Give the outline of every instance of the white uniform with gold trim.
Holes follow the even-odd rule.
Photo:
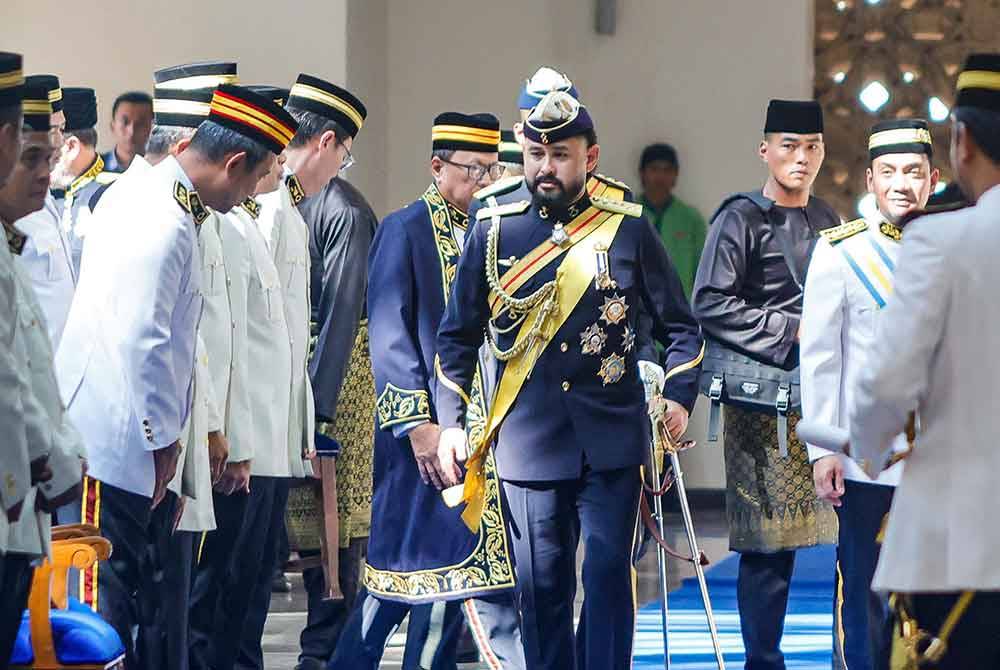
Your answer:
[[[51,195],[47,195],[43,208],[18,220],[14,226],[29,237],[21,254],[15,257],[15,263],[26,271],[45,316],[49,335],[54,351],[58,348],[75,292],[76,278],[69,242],[60,226],[56,204]]]
[[[266,473],[254,469],[255,474],[301,477],[311,473],[311,465],[301,454],[314,451],[314,400],[307,368],[309,349],[311,309],[310,302],[310,259],[308,245],[308,227],[298,211],[289,190],[288,181],[289,172],[275,191],[257,196],[262,210],[257,221],[258,228],[266,240],[279,275],[284,301],[284,310],[289,333],[292,378],[288,434],[289,470]]]
[[[292,374],[292,354],[280,279],[266,242],[253,217],[240,205],[224,215],[223,229],[240,236],[248,247],[246,312],[246,333],[249,404],[245,411],[232,416],[232,420],[241,422],[252,431],[256,445],[251,470],[252,474],[267,476],[290,476],[293,460],[302,461],[299,445],[290,446],[288,441]]]
[[[944,592],[1000,589],[1000,532],[990,515],[996,506],[1000,451],[995,447],[1000,428],[995,388],[1000,372],[1000,302],[996,298],[1000,275],[996,252],[1000,245],[1000,186],[993,186],[971,208],[919,218],[908,225],[900,253],[896,288],[873,340],[866,365],[861,370],[850,415],[850,442],[853,453],[878,467],[913,409],[920,418],[920,432],[895,494],[873,589],[903,592]]]
[[[893,291],[893,276],[900,249],[900,242],[880,232],[882,220],[852,222],[831,230],[818,241],[808,268],[801,325],[800,360],[803,417],[815,423],[848,428],[848,413],[855,393],[857,377],[876,336],[877,326],[884,317],[884,305]],[[854,460],[842,454],[845,478],[869,483],[873,481]],[[880,473],[875,481],[880,484],[896,485],[901,474],[902,462]],[[814,445],[807,445],[811,462],[832,453]],[[907,447],[904,435],[895,438],[895,449],[902,451]]]
[[[85,439],[91,477],[129,492],[150,497],[154,488],[153,450],[166,447],[181,438],[191,408],[196,330],[202,307],[201,277],[195,220],[176,197],[179,188],[192,190],[191,182],[174,157],[169,158],[109,192],[110,201],[100,203],[84,252],[79,283],[56,360],[60,389],[73,421]]]
[[[48,513],[35,510],[35,498],[40,494],[51,499],[65,493],[81,481],[84,450],[82,439],[69,420],[60,395],[53,366],[53,352],[43,312],[33,292],[31,279],[23,268],[15,267],[15,279],[17,283],[17,299],[13,354],[26,363],[28,391],[21,397],[25,407],[40,408],[40,413],[30,412],[33,421],[40,422],[32,432],[41,443],[39,450],[48,454],[48,464],[53,474],[51,479],[32,488],[27,497],[19,521],[8,526],[7,551],[40,557],[51,553],[51,519]]]

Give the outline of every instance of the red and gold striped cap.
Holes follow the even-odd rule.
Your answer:
[[[280,154],[295,135],[299,125],[290,114],[272,100],[243,87],[231,85],[222,85],[214,91],[210,107],[209,120],[229,128],[259,142],[275,153]]]

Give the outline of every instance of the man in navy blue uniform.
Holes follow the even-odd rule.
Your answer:
[[[503,174],[496,155],[500,139],[499,121],[490,114],[443,113],[434,120],[430,166],[434,182],[417,201],[389,215],[377,229],[369,256],[368,308],[371,357],[377,395],[372,521],[363,588],[328,667],[342,669],[377,668],[388,637],[408,613],[410,617],[403,668],[455,669],[455,647],[462,623],[462,601],[513,591],[514,575],[500,499],[500,486],[491,463],[487,465],[486,520],[473,535],[462,522],[459,510],[449,508],[439,495],[447,478],[438,460],[439,431],[433,366],[437,330],[446,306],[468,225],[467,209],[474,193]],[[482,430],[486,407],[481,380],[470,386],[472,400],[468,423],[470,430]],[[484,635],[476,635],[485,656],[494,653],[483,645]],[[489,658],[493,668],[506,659]]]
[[[596,169],[600,152],[593,123],[585,107],[567,93],[558,90],[543,97],[525,121],[525,180],[531,199],[520,199],[516,183],[486,196],[488,205],[477,213],[438,335],[436,410],[442,430],[439,457],[451,484],[462,475],[456,464],[475,446],[466,465],[463,519],[472,530],[487,522],[484,468],[493,440],[497,467],[509,504],[527,668],[582,668],[607,670],[630,667],[635,618],[632,556],[641,486],[639,469],[647,449],[648,417],[637,363],[636,320],[640,311],[652,317],[652,335],[664,345],[666,425],[677,438],[682,434],[695,397],[702,342],[678,278],[655,231],[641,216],[641,206],[589,193],[588,178]],[[468,439],[463,429],[484,331],[501,369],[482,439]],[[585,544],[582,642],[574,653],[573,602],[576,584],[575,553],[581,536]]]

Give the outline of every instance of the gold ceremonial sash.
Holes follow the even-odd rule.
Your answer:
[[[595,207],[591,206],[565,226],[569,239],[569,244],[557,245],[548,239],[515,263],[500,279],[501,286],[508,295],[512,295],[538,273],[588,235],[606,220],[605,212]],[[587,189],[590,196],[621,201],[624,197],[624,190],[609,185],[591,176]],[[499,297],[492,290],[488,298],[493,318],[499,316]]]
[[[528,353],[508,363],[499,382],[480,443],[472,446],[474,450],[466,465],[466,474],[461,501],[468,505],[462,514],[462,519],[472,532],[478,532],[482,515],[485,490],[485,478],[484,467],[490,441],[513,404],[530,372],[547,345],[575,308],[593,281],[597,271],[595,246],[602,245],[609,249],[625,215],[608,213],[601,224],[587,236],[587,243],[577,243],[571,247],[556,272],[558,307],[553,318],[543,323],[543,338],[533,349],[530,362]],[[543,309],[544,303],[535,307],[526,317],[518,333],[516,342],[527,337],[533,326],[537,310]]]

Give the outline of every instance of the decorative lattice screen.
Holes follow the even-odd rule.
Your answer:
[[[938,167],[942,168],[942,181],[950,181],[947,154],[949,136],[948,109],[952,103],[957,75],[968,52],[1000,50],[1000,0],[816,0],[815,69],[815,91],[826,112],[827,159],[816,186],[816,192],[832,203],[844,218],[857,216],[859,199],[865,194],[865,170],[868,165],[866,144],[868,129],[878,120],[911,116],[931,119]]]

